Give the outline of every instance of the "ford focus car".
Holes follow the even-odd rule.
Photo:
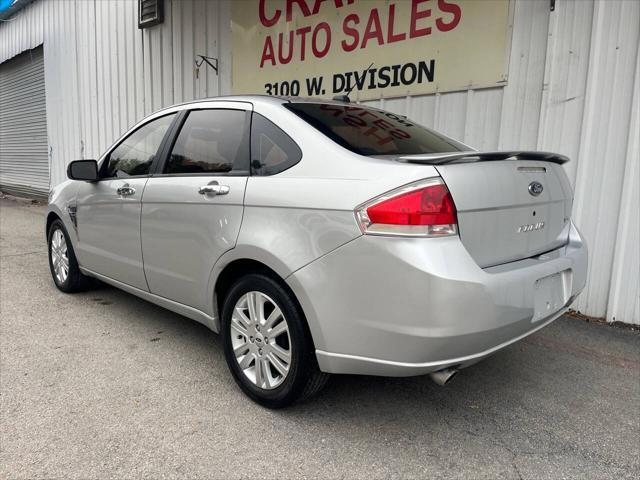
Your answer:
[[[564,312],[586,284],[587,248],[571,219],[573,192],[562,166],[565,156],[541,152],[480,152],[396,114],[365,106],[337,101],[251,96],[209,99],[166,108],[137,123],[99,159],[70,162],[67,181],[52,190],[46,222],[50,269],[56,286],[65,293],[81,290],[91,276],[197,321],[222,335],[225,356],[234,379],[249,397],[270,408],[282,407],[319,391],[331,373],[403,376],[430,374],[435,381],[444,385],[456,372],[549,324]]]

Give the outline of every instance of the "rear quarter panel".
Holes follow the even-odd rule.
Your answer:
[[[321,179],[305,179],[266,177],[251,177],[248,182],[243,223],[237,244],[238,248],[245,247],[268,253],[275,258],[280,275],[285,277],[308,263],[359,236],[361,232],[355,220],[353,209],[340,208],[339,202],[332,202],[326,192],[340,190],[335,184],[341,184],[342,189],[348,190],[354,182],[350,182]],[[318,190],[324,191],[325,201],[314,202],[311,197],[318,196]]]
[[[300,147],[303,155],[300,163],[274,176],[253,176],[248,179],[244,202],[245,206],[243,221],[235,250],[226,254],[223,263],[229,263],[231,258],[250,258],[266,264],[284,278],[306,265],[361,235],[361,231],[355,220],[354,209],[359,205],[385,192],[416,180],[438,175],[436,169],[430,166],[405,164],[356,155],[330,140],[297,116],[279,105],[260,105],[253,109],[280,126]]]

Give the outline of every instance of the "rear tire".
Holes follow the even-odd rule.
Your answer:
[[[58,289],[66,293],[71,293],[83,290],[88,286],[89,278],[85,276],[80,272],[77,260],[68,234],[63,223],[60,219],[55,219],[51,225],[48,234],[48,256],[50,269],[54,283]]]
[[[225,357],[232,375],[239,386],[252,400],[268,408],[282,408],[312,396],[322,390],[330,375],[320,372],[315,355],[315,350],[304,316],[293,295],[274,279],[264,274],[249,274],[238,280],[230,289],[224,302],[221,328]]]

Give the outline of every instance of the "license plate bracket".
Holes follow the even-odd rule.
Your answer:
[[[572,274],[571,270],[565,270],[539,279],[534,283],[534,315],[532,319],[534,323],[550,316],[562,308],[568,302],[571,290]]]

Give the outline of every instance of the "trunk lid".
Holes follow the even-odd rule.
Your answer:
[[[435,166],[450,191],[457,210],[460,239],[479,266],[486,267],[531,257],[566,245],[568,238],[573,193],[567,177],[560,164],[548,161],[516,160],[444,164]]]
[[[561,165],[569,160],[561,155],[545,152],[483,152],[469,151],[434,154],[379,157],[406,163],[430,165],[437,170],[450,191],[457,210],[459,234],[464,245],[479,266],[484,268],[538,255],[565,245],[568,240],[573,194],[571,186]]]

